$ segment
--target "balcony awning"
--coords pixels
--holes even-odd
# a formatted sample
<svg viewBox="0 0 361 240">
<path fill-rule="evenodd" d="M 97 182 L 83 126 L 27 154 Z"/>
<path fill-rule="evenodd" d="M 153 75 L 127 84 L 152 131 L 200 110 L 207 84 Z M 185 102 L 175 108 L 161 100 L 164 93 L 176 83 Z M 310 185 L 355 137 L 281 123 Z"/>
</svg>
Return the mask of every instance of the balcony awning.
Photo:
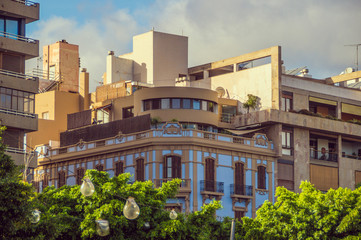
<svg viewBox="0 0 361 240">
<path fill-rule="evenodd" d="M 229 129 L 225 129 L 228 131 L 236 135 L 242 135 L 258 131 L 263 129 L 266 127 L 262 127 L 262 128 L 251 129 L 247 130 L 243 130 Z"/>
</svg>

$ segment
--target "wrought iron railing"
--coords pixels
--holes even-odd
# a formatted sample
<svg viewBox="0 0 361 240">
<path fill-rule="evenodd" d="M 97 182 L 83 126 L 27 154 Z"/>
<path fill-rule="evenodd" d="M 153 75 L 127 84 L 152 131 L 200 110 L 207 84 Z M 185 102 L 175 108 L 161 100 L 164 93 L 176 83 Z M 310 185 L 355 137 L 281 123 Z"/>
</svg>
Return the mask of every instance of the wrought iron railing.
<svg viewBox="0 0 361 240">
<path fill-rule="evenodd" d="M 154 185 L 155 185 L 156 188 L 161 187 L 163 183 L 173 180 L 173 178 L 166 178 L 162 179 L 154 179 L 152 180 Z M 191 187 L 190 183 L 191 185 L 191 179 L 181 179 L 182 181 L 180 185 L 180 188 L 189 188 Z"/>
<path fill-rule="evenodd" d="M 0 31 L 0 37 L 4 37 L 16 40 L 23 41 L 29 43 L 37 44 L 39 41 L 34 39 L 23 36 L 10 33 L 6 32 Z"/>
<path fill-rule="evenodd" d="M 23 4 L 27 6 L 35 6 L 39 4 L 37 3 L 32 1 L 26 0 L 12 0 L 13 2 L 17 2 Z"/>
<path fill-rule="evenodd" d="M 238 195 L 253 196 L 253 186 L 249 185 L 248 185 L 230 184 L 230 191 L 231 195 Z"/>
<path fill-rule="evenodd" d="M 200 183 L 200 191 L 206 191 L 213 192 L 224 193 L 224 182 L 213 181 L 205 180 L 201 180 Z"/>
</svg>

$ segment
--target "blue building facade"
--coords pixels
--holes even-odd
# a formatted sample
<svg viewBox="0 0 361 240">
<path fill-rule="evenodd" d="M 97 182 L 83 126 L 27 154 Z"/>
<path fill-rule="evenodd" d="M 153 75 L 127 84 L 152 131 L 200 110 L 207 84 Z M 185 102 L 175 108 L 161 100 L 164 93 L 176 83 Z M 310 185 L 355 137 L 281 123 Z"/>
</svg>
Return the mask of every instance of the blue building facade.
<svg viewBox="0 0 361 240">
<path fill-rule="evenodd" d="M 275 168 L 276 156 L 273 149 L 273 145 L 263 133 L 255 133 L 252 138 L 247 138 L 193 129 L 184 129 L 180 123 L 174 122 L 168 122 L 147 131 L 129 134 L 118 133 L 115 137 L 89 142 L 81 141 L 77 144 L 56 149 L 48 149 L 44 145 L 37 150 L 45 155 L 39 156 L 40 160 L 41 170 L 37 170 L 39 187 L 40 192 L 47 185 L 61 186 L 65 184 L 72 185 L 81 183 L 82 174 L 88 169 L 96 169 L 108 172 L 111 177 L 124 172 L 132 173 L 135 181 L 152 181 L 156 188 L 175 177 L 183 180 L 176 198 L 168 200 L 167 207 L 174 208 L 184 212 L 190 212 L 200 210 L 202 205 L 207 204 L 213 199 L 222 201 L 223 208 L 217 211 L 217 217 L 221 219 L 226 216 L 239 218 L 243 216 L 255 217 L 257 209 L 267 200 L 274 201 L 275 183 Z"/>
</svg>

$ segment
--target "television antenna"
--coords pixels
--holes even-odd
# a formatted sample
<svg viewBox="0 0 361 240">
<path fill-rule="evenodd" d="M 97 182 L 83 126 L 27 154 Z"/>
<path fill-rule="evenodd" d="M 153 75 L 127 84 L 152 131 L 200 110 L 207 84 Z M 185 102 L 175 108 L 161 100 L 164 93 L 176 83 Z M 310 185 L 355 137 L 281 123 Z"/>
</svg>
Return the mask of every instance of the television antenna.
<svg viewBox="0 0 361 240">
<path fill-rule="evenodd" d="M 356 66 L 355 71 L 358 71 L 358 50 L 360 45 L 361 47 L 361 44 L 350 44 L 348 45 L 344 45 L 347 46 L 355 47 L 356 49 L 356 53 L 355 66 L 355 68 Z"/>
</svg>

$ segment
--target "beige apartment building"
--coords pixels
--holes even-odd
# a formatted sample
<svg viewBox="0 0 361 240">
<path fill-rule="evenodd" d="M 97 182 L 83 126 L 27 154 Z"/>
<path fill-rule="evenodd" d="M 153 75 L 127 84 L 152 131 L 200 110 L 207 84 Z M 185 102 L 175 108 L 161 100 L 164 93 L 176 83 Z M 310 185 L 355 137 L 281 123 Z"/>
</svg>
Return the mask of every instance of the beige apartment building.
<svg viewBox="0 0 361 240">
<path fill-rule="evenodd" d="M 257 210 L 265 200 L 274 201 L 275 188 L 280 185 L 297 192 L 301 181 L 310 180 L 318 189 L 325 191 L 330 188 L 345 187 L 354 188 L 361 179 L 361 124 L 361 91 L 349 83 L 361 77 L 361 70 L 325 79 L 313 79 L 305 69 L 285 70 L 280 47 L 276 46 L 239 56 L 188 68 L 188 37 L 150 31 L 133 38 L 133 52 L 117 56 L 111 50 L 108 55 L 104 83 L 90 96 L 86 91 L 62 90 L 78 96 L 72 106 L 78 106 L 79 110 L 74 109 L 61 119 L 61 128 L 49 130 L 55 135 L 35 141 L 39 154 L 39 168 L 36 181 L 40 190 L 49 185 L 79 184 L 86 169 L 96 169 L 106 171 L 112 176 L 125 172 L 133 173 L 135 181 L 152 180 L 156 186 L 176 177 L 184 180 L 176 199 L 169 200 L 167 205 L 187 212 L 199 209 L 201 205 L 215 198 L 223 201 L 225 208 L 218 212 L 216 216 L 254 217 Z M 256 105 L 249 109 L 243 107 L 250 94 L 257 97 Z M 60 94 L 62 82 L 58 82 L 58 88 L 44 92 L 49 95 Z M 85 70 L 80 73 L 81 86 L 87 83 L 88 75 Z M 58 104 L 61 110 L 61 103 L 54 101 L 53 106 Z M 53 146 L 49 140 L 59 143 Z M 39 135 L 42 129 L 39 121 Z M 41 111 L 47 111 L 45 106 Z M 57 121 L 55 114 L 53 121 Z"/>
<path fill-rule="evenodd" d="M 39 4 L 29 1 L 24 1 L 2 0 L 0 6 L 0 119 L 1 125 L 6 126 L 7 129 L 2 137 L 5 145 L 7 145 L 6 151 L 18 165 L 24 165 L 24 160 L 27 156 L 31 156 L 29 168 L 30 173 L 37 165 L 36 155 L 25 154 L 31 150 L 24 147 L 24 137 L 26 133 L 32 132 L 38 130 L 38 120 L 35 111 L 35 95 L 38 91 L 38 86 L 39 82 L 38 78 L 25 74 L 25 60 L 37 57 L 39 52 L 39 44 L 38 40 L 28 38 L 25 33 L 26 25 L 39 19 Z"/>
</svg>

